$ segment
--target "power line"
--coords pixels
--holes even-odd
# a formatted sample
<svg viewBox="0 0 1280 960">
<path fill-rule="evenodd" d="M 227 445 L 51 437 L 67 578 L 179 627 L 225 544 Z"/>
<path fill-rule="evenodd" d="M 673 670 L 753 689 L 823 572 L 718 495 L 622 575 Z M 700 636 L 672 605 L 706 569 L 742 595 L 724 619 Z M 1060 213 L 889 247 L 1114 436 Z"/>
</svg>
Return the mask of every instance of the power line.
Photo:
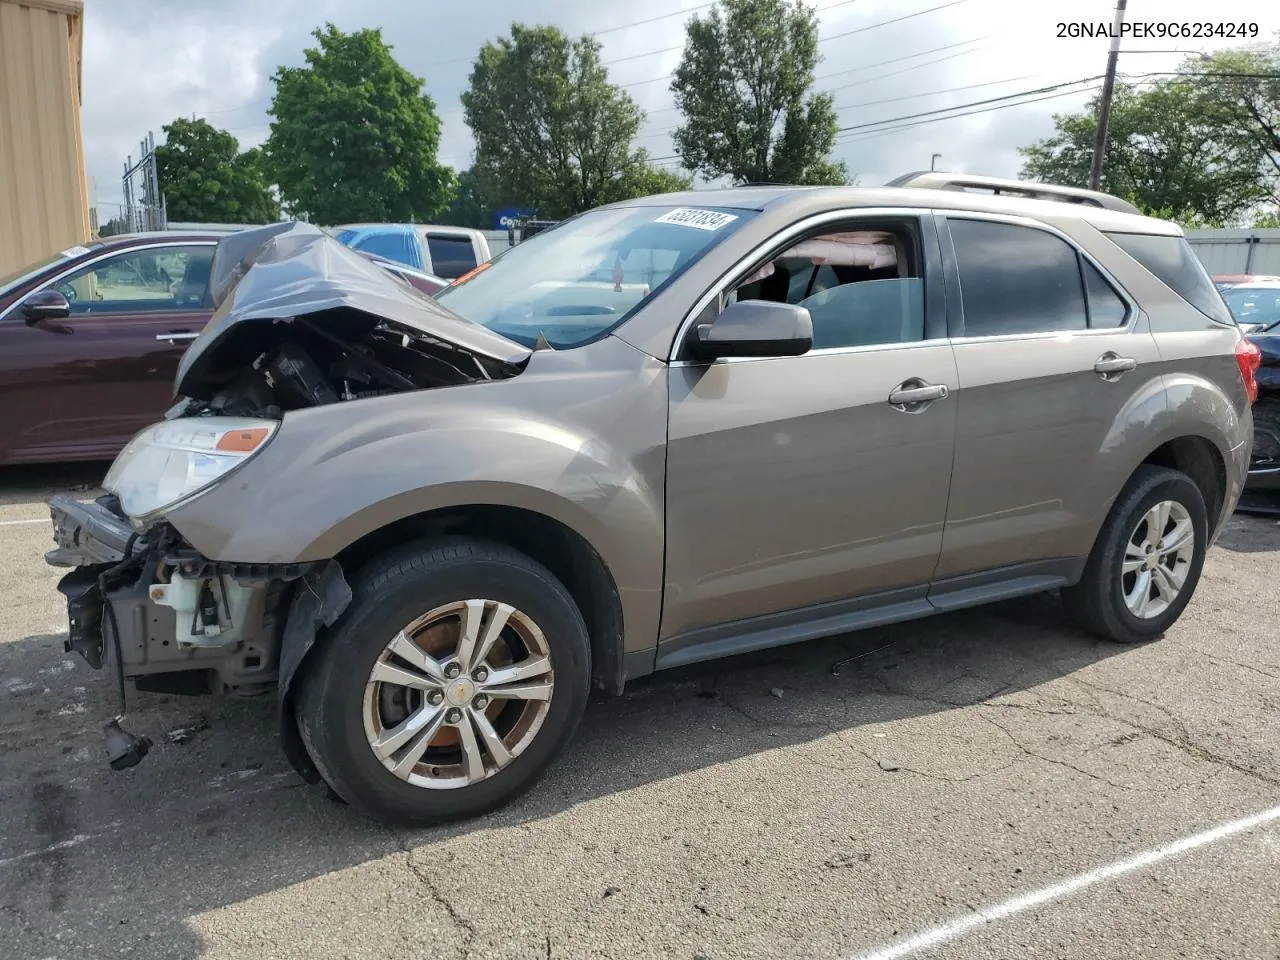
<svg viewBox="0 0 1280 960">
<path fill-rule="evenodd" d="M 847 144 L 861 142 L 901 131 L 935 123 L 1008 109 L 1049 100 L 1091 92 L 1099 89 L 1101 85 L 1096 84 L 1072 90 L 1065 90 L 1042 96 L 1010 103 L 1003 103 L 953 114 L 949 116 L 941 116 L 904 123 L 850 136 L 837 140 L 838 144 Z"/>
<path fill-rule="evenodd" d="M 1010 83 L 1020 80 L 1030 79 L 1038 75 L 1022 75 L 1014 77 L 951 88 L 854 104 L 849 104 L 835 109 L 840 111 L 923 98 L 943 95 L 961 91 L 983 88 Z M 636 139 L 645 139 L 672 132 L 677 129 L 679 124 L 657 131 L 652 132 Z"/>
<path fill-rule="evenodd" d="M 879 22 L 827 37 L 818 37 L 819 44 L 897 23 L 965 3 L 971 0 L 949 0 L 951 1 L 930 8 Z M 671 78 L 674 74 L 670 73 L 665 75 L 619 85 L 623 87 L 632 87 L 660 81 Z M 626 58 L 630 59 L 683 49 L 683 44 Z"/>
<path fill-rule="evenodd" d="M 632 28 L 636 26 L 644 25 L 677 16 L 689 14 L 714 5 L 714 0 L 706 2 L 688 8 L 609 28 L 595 32 L 590 36 L 599 37 L 611 33 Z"/>
<path fill-rule="evenodd" d="M 889 65 L 917 57 L 944 51 L 986 40 L 991 38 L 990 34 L 980 37 L 909 54 L 870 64 L 866 64 L 818 76 L 814 80 L 820 80 L 882 66 Z M 922 66 L 926 64 L 918 64 Z"/>
<path fill-rule="evenodd" d="M 930 116 L 965 108 L 997 103 L 1028 96 L 1055 91 L 1069 86 L 1073 86 L 1101 79 L 1101 74 L 1042 87 L 946 108 L 942 108 L 904 116 L 838 128 L 837 133 L 846 133 L 867 128 L 880 126 L 884 124 Z"/>
<path fill-rule="evenodd" d="M 600 61 L 602 66 L 606 66 L 628 61 L 671 52 L 683 49 L 684 43 L 673 46 L 604 61 Z M 814 12 L 821 13 L 859 1 L 857 0 L 838 0 L 838 2 L 822 7 L 814 8 Z M 683 12 L 691 12 L 699 8 L 695 7 Z M 967 2 L 967 0 L 955 0 L 955 2 Z M 703 4 L 702 7 L 710 6 L 713 4 Z M 640 21 L 646 23 L 651 21 Z M 669 14 L 668 17 L 676 14 Z"/>
</svg>

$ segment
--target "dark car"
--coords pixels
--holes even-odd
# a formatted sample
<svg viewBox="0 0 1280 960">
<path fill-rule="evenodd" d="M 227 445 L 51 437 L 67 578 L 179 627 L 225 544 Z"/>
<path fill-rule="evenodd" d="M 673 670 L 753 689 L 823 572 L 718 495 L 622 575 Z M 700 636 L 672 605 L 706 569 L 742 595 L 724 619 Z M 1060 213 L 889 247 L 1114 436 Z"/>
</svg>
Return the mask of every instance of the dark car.
<svg viewBox="0 0 1280 960">
<path fill-rule="evenodd" d="M 120 236 L 69 249 L 0 282 L 0 464 L 113 458 L 137 431 L 156 419 L 169 405 L 179 358 L 210 318 L 209 271 L 218 234 L 157 233 Z"/>
<path fill-rule="evenodd" d="M 205 326 L 214 311 L 208 282 L 214 247 L 224 234 L 182 234 L 165 232 L 119 236 L 67 249 L 0 281 L 0 459 L 0 464 L 112 459 L 135 433 L 161 416 L 171 402 L 177 365 L 187 346 Z M 367 257 L 427 296 L 446 288 L 448 281 L 380 258 Z"/>
</svg>

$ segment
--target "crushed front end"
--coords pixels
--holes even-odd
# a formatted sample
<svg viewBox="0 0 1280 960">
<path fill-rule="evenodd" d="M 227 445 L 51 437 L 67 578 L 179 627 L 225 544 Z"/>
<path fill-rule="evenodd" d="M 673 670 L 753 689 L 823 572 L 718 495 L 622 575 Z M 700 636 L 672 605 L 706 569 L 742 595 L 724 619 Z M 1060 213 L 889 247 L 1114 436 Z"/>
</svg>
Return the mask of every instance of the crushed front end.
<svg viewBox="0 0 1280 960">
<path fill-rule="evenodd" d="M 55 548 L 45 555 L 50 565 L 72 568 L 57 584 L 67 603 L 68 620 L 67 651 L 79 653 L 95 669 L 107 668 L 115 675 L 120 701 L 119 714 L 106 725 L 109 760 L 117 770 L 137 764 L 148 751 L 150 740 L 128 734 L 119 726 L 125 712 L 127 679 L 140 690 L 176 694 L 226 694 L 248 698 L 278 689 L 281 643 L 291 602 L 314 564 L 242 564 L 213 562 L 201 556 L 167 523 L 158 523 L 142 532 L 134 529 L 114 495 L 108 494 L 91 503 L 60 495 L 50 501 Z"/>
</svg>

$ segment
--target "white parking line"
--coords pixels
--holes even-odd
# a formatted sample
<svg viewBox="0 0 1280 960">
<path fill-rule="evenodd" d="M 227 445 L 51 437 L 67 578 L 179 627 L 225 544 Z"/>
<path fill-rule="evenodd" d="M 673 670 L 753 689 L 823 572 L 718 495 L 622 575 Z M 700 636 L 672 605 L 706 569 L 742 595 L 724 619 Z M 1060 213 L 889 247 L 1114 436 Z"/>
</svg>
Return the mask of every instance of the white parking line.
<svg viewBox="0 0 1280 960">
<path fill-rule="evenodd" d="M 893 943 L 857 954 L 852 960 L 896 960 L 956 939 L 980 927 L 1065 898 L 1097 884 L 1128 873 L 1146 868 L 1167 859 L 1228 838 L 1280 819 L 1280 805 L 1248 817 L 1228 822 L 1211 829 L 1072 877 L 1055 884 L 1026 893 L 962 917 L 958 917 Z"/>
<path fill-rule="evenodd" d="M 51 523 L 50 517 L 43 518 L 11 520 L 0 520 L 0 526 L 19 525 L 43 523 Z"/>
<path fill-rule="evenodd" d="M 23 861 L 79 845 L 86 842 L 100 838 L 106 834 L 77 834 L 67 839 L 37 850 L 30 851 L 7 858 L 0 859 L 0 869 Z"/>
</svg>

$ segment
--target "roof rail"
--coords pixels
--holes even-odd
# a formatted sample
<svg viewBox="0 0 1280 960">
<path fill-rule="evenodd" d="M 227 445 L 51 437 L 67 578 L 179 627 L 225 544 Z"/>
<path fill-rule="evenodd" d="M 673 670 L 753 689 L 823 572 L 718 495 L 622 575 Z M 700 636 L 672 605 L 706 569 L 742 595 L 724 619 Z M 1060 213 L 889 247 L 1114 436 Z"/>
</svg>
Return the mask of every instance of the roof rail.
<svg viewBox="0 0 1280 960">
<path fill-rule="evenodd" d="M 907 173 L 889 182 L 886 186 L 931 189 L 944 189 L 965 192 L 969 191 L 988 192 L 992 194 L 1075 203 L 1121 212 L 1141 215 L 1142 211 L 1126 201 L 1102 192 L 1035 182 L 984 176 L 927 171 Z"/>
</svg>

